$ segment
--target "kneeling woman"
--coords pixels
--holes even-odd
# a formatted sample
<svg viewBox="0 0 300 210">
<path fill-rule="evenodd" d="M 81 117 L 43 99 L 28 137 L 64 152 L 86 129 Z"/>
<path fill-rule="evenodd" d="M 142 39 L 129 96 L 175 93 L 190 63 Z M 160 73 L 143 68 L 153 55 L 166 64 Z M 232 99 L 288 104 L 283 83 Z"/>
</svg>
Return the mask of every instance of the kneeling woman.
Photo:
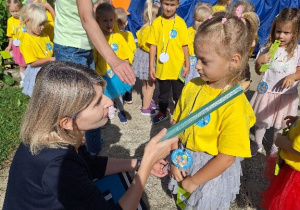
<svg viewBox="0 0 300 210">
<path fill-rule="evenodd" d="M 3 210 L 10 209 L 120 209 L 136 209 L 150 172 L 161 177 L 168 173 L 163 171 L 165 163 L 162 159 L 169 154 L 172 144 L 177 141 L 177 137 L 158 143 L 166 132 L 165 128 L 147 144 L 139 169 L 129 189 L 114 207 L 108 205 L 98 189 L 93 183 L 93 179 L 110 174 L 137 169 L 137 159 L 118 159 L 89 155 L 84 144 L 84 137 L 85 131 L 97 128 L 107 124 L 108 107 L 112 105 L 112 101 L 104 95 L 105 81 L 91 69 L 82 65 L 65 62 L 51 62 L 43 67 L 38 74 L 32 97 L 23 121 L 20 134 L 22 141 L 16 153 L 11 166 Z"/>
</svg>

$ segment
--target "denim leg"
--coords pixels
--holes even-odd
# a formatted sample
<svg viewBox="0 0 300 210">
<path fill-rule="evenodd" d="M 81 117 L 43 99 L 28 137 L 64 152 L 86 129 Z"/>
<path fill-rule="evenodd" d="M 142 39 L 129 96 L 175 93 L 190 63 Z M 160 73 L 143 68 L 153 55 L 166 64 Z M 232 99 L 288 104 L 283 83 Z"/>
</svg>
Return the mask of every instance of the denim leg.
<svg viewBox="0 0 300 210">
<path fill-rule="evenodd" d="M 95 70 L 95 67 L 93 55 L 93 51 L 91 50 L 86 50 L 78 48 L 70 47 L 61 45 L 54 43 L 54 55 L 57 61 L 70 61 L 72 62 L 81 64 L 86 65 Z M 86 132 L 85 136 L 87 144 L 87 148 L 89 152 L 98 154 L 97 153 L 101 151 L 101 130 L 102 129 L 98 128 L 96 129 L 90 130 Z"/>
</svg>

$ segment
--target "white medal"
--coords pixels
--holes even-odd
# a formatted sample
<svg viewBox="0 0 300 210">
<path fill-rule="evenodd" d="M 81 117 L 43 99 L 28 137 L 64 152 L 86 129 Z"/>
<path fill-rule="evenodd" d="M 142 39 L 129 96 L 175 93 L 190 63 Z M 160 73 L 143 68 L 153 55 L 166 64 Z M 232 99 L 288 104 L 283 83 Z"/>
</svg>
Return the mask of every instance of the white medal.
<svg viewBox="0 0 300 210">
<path fill-rule="evenodd" d="M 13 45 L 16 46 L 20 46 L 21 41 L 18 39 L 14 40 L 13 41 Z"/>
<path fill-rule="evenodd" d="M 169 59 L 169 55 L 165 52 L 164 52 L 160 54 L 159 59 L 161 63 L 166 63 Z"/>
</svg>

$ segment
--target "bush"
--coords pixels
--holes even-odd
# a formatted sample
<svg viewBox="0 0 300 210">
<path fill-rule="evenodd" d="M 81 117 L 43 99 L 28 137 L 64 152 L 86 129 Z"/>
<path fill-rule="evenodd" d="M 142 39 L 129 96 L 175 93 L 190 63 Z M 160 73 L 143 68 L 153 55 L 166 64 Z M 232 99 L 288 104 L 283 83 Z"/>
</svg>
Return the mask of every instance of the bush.
<svg viewBox="0 0 300 210">
<path fill-rule="evenodd" d="M 0 0 L 0 32 L 0 49 L 3 50 L 5 49 L 8 43 L 8 37 L 6 35 L 7 21 L 9 13 L 8 12 L 6 8 L 6 1 L 4 0 Z"/>
<path fill-rule="evenodd" d="M 29 97 L 21 93 L 21 88 L 13 87 L 0 87 L 0 140 L 1 138 L 0 145 L 0 164 L 14 152 L 18 146 L 20 142 L 19 133 L 21 122 L 29 101 Z"/>
</svg>

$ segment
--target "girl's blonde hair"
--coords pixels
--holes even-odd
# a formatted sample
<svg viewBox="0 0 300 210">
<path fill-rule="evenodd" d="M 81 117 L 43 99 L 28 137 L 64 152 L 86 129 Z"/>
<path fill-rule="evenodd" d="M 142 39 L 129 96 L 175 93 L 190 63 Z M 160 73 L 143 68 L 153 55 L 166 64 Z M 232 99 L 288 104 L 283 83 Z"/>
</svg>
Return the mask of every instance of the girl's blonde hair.
<svg viewBox="0 0 300 210">
<path fill-rule="evenodd" d="M 229 12 L 233 14 L 236 12 L 237 8 L 241 5 L 243 8 L 243 13 L 251 12 L 255 12 L 255 8 L 253 4 L 251 2 L 244 0 L 240 0 L 235 3 L 229 8 Z"/>
<path fill-rule="evenodd" d="M 300 12 L 298 8 L 284 8 L 278 15 L 273 22 L 268 38 L 268 42 L 266 43 L 266 47 L 269 48 L 273 44 L 275 40 L 276 24 L 280 23 L 287 24 L 292 24 L 292 38 L 291 42 L 287 44 L 286 49 L 285 49 L 289 56 L 287 57 L 292 58 L 294 54 L 294 51 L 298 44 L 300 29 Z"/>
<path fill-rule="evenodd" d="M 148 0 L 145 5 L 144 11 L 143 14 L 143 26 L 140 28 L 145 28 L 147 26 L 151 25 L 154 19 L 158 17 L 161 13 L 160 7 L 152 3 L 153 2 L 152 0 Z"/>
<path fill-rule="evenodd" d="M 195 6 L 194 13 L 194 20 L 197 20 L 202 22 L 206 20 L 211 14 L 212 16 L 213 10 L 212 5 L 211 5 L 207 3 L 200 2 Z"/>
<path fill-rule="evenodd" d="M 126 24 L 127 20 L 127 14 L 125 10 L 126 9 L 124 9 L 120 7 L 116 8 L 115 7 L 115 12 L 117 20 L 118 25 L 123 26 Z"/>
<path fill-rule="evenodd" d="M 39 25 L 46 21 L 47 21 L 47 17 L 45 8 L 43 7 L 41 3 L 37 2 L 35 2 L 33 3 L 24 5 L 20 11 L 20 19 L 23 23 L 27 24 L 25 23 L 30 20 L 31 22 L 31 27 L 32 29 L 36 29 Z"/>
<path fill-rule="evenodd" d="M 25 145 L 29 145 L 32 154 L 37 154 L 42 148 L 65 148 L 70 145 L 75 146 L 80 144 L 83 140 L 82 134 L 77 127 L 76 122 L 77 115 L 91 103 L 96 94 L 94 87 L 94 85 L 99 85 L 104 89 L 106 84 L 104 80 L 93 70 L 86 66 L 69 62 L 60 62 L 51 62 L 43 66 L 37 76 L 35 85 L 21 128 L 20 136 Z M 72 118 L 73 124 L 73 130 L 66 130 L 60 126 L 60 120 L 66 117 Z"/>
<path fill-rule="evenodd" d="M 195 36 L 194 47 L 196 53 L 197 47 L 203 45 L 210 46 L 211 50 L 215 51 L 220 57 L 224 57 L 225 59 L 230 60 L 234 54 L 239 54 L 241 57 L 241 61 L 239 66 L 235 69 L 230 69 L 231 74 L 228 78 L 229 80 L 229 84 L 234 85 L 244 78 L 243 73 L 245 68 L 248 62 L 248 55 L 252 42 L 251 37 L 251 33 L 249 29 L 252 23 L 245 18 L 245 23 L 239 18 L 229 13 L 225 12 L 216 12 L 212 18 L 207 20 L 200 25 L 198 31 Z"/>
<path fill-rule="evenodd" d="M 6 7 L 8 11 L 10 9 L 8 8 L 12 5 L 17 4 L 19 7 L 20 10 L 22 7 L 22 3 L 18 0 L 6 0 Z"/>
</svg>

